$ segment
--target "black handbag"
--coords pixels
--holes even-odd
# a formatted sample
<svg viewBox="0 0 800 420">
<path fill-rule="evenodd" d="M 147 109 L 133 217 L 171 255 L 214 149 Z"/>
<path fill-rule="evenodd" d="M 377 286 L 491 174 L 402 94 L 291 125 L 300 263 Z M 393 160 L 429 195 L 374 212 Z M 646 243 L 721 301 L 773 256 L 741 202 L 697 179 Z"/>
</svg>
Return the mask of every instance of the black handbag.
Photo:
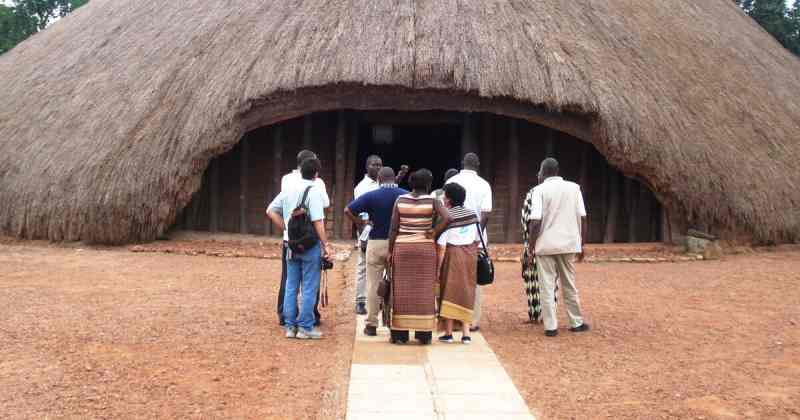
<svg viewBox="0 0 800 420">
<path fill-rule="evenodd" d="M 481 286 L 492 284 L 494 280 L 494 269 L 493 264 L 484 241 L 481 227 L 479 223 L 476 223 L 482 246 L 478 253 L 477 266 L 477 276 L 476 283 Z"/>
</svg>

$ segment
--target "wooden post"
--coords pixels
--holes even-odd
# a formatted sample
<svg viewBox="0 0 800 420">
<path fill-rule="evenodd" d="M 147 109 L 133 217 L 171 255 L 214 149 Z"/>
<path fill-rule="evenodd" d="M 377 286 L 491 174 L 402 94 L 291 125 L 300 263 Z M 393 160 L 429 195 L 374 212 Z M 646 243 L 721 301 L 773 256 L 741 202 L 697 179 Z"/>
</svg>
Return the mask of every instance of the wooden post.
<svg viewBox="0 0 800 420">
<path fill-rule="evenodd" d="M 491 114 L 485 113 L 481 115 L 481 134 L 480 143 L 483 147 L 483 156 L 480 156 L 481 160 L 481 166 L 483 169 L 483 177 L 491 184 L 493 184 L 494 176 L 493 154 L 494 140 L 494 123 L 495 121 Z"/>
<path fill-rule="evenodd" d="M 552 157 L 555 158 L 555 147 L 554 142 L 556 134 L 555 130 L 549 128 L 545 128 L 546 132 L 544 141 L 545 145 L 545 157 L 548 158 Z"/>
<path fill-rule="evenodd" d="M 619 185 L 619 174 L 614 168 L 610 168 L 608 180 L 609 196 L 609 201 L 605 233 L 603 241 L 605 243 L 613 243 L 616 238 L 617 220 L 618 216 L 620 196 Z"/>
<path fill-rule="evenodd" d="M 219 158 L 215 158 L 211 160 L 210 171 L 210 201 L 209 232 L 217 232 L 219 228 Z"/>
<path fill-rule="evenodd" d="M 273 128 L 273 187 L 274 195 L 280 194 L 281 189 L 282 170 L 283 150 L 283 126 L 279 124 Z M 267 221 L 267 223 L 270 227 L 271 234 L 282 236 L 283 232 L 272 226 L 271 222 Z"/>
<path fill-rule="evenodd" d="M 637 239 L 637 234 L 636 230 L 638 226 L 638 219 L 637 215 L 638 209 L 639 186 L 637 181 L 631 178 L 626 178 L 625 192 L 628 217 L 628 243 L 635 243 Z"/>
<path fill-rule="evenodd" d="M 354 188 L 358 165 L 357 158 L 357 153 L 359 145 L 359 122 L 355 115 L 351 113 L 346 118 L 349 129 L 349 135 L 346 135 L 347 141 L 347 149 L 345 167 L 345 178 L 341 188 L 344 198 L 342 208 L 350 202 L 354 195 Z M 353 225 L 343 216 L 342 239 L 351 239 L 353 235 Z"/>
<path fill-rule="evenodd" d="M 335 157 L 335 183 L 333 187 L 334 191 L 334 234 L 335 238 L 339 239 L 343 238 L 343 230 L 345 222 L 344 210 L 345 202 L 345 198 L 344 194 L 346 181 L 346 162 L 347 150 L 346 125 L 345 112 L 341 110 L 337 112 L 337 127 Z"/>
<path fill-rule="evenodd" d="M 469 152 L 475 153 L 477 152 L 476 141 L 475 143 L 474 124 L 473 119 L 471 113 L 464 113 L 462 123 L 462 131 L 461 142 L 462 156 Z"/>
<path fill-rule="evenodd" d="M 313 121 L 312 114 L 308 114 L 304 116 L 303 125 L 303 141 L 302 145 L 303 149 L 307 149 L 311 150 L 313 142 L 312 140 L 313 130 Z"/>
<path fill-rule="evenodd" d="M 509 176 L 508 180 L 509 184 L 509 196 L 507 214 L 507 221 L 506 242 L 512 243 L 518 241 L 518 234 L 520 218 L 519 215 L 520 210 L 519 183 L 519 149 L 518 126 L 516 119 L 511 119 L 510 121 L 508 158 L 509 156 L 508 172 Z"/>
<path fill-rule="evenodd" d="M 240 233 L 244 234 L 248 233 L 248 180 L 249 154 L 250 143 L 247 135 L 240 142 L 240 194 L 239 198 L 240 204 L 240 209 L 239 213 L 240 219 Z"/>
</svg>

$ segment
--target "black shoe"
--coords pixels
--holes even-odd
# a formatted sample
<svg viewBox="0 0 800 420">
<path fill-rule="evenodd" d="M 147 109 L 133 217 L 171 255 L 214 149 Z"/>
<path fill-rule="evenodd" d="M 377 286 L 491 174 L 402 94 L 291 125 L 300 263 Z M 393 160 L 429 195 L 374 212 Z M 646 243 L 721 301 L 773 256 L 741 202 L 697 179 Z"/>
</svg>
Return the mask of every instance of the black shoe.
<svg viewBox="0 0 800 420">
<path fill-rule="evenodd" d="M 321 319 L 317 318 L 316 317 L 314 324 L 314 326 L 318 327 L 322 324 Z"/>
<path fill-rule="evenodd" d="M 550 337 L 554 337 L 558 335 L 558 330 L 545 330 L 545 336 Z"/>
<path fill-rule="evenodd" d="M 473 326 L 469 328 L 469 331 L 472 332 L 476 332 L 480 330 L 480 327 L 478 326 Z"/>
<path fill-rule="evenodd" d="M 438 338 L 438 341 L 445 343 L 451 343 L 453 342 L 453 338 L 452 334 L 446 334 L 448 335 L 443 335 Z"/>
<path fill-rule="evenodd" d="M 377 336 L 377 327 L 375 326 L 367 325 L 366 327 L 365 325 L 364 331 L 363 331 L 366 336 Z"/>
<path fill-rule="evenodd" d="M 471 344 L 471 337 L 469 336 L 463 336 L 461 340 L 462 344 Z"/>
<path fill-rule="evenodd" d="M 365 303 L 361 302 L 362 303 L 357 303 L 355 309 L 355 313 L 359 315 L 366 315 L 367 313 L 367 311 Z"/>
<path fill-rule="evenodd" d="M 568 329 L 572 332 L 583 332 L 588 331 L 590 330 L 590 326 L 588 324 L 584 323 L 579 326 Z"/>
</svg>

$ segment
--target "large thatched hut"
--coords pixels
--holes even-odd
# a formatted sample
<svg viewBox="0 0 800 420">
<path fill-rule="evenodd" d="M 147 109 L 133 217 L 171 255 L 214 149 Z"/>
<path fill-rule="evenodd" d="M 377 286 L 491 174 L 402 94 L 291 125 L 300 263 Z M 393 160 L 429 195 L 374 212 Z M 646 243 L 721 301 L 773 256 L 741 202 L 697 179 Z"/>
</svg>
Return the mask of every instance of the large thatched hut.
<svg viewBox="0 0 800 420">
<path fill-rule="evenodd" d="M 279 176 L 294 166 L 294 153 L 305 145 L 319 152 L 333 202 L 330 227 L 340 238 L 351 234 L 340 212 L 363 173 L 363 157 L 378 150 L 389 165 L 429 166 L 438 173 L 456 164 L 463 151 L 476 150 L 483 157 L 482 173 L 495 185 L 494 239 L 517 240 L 519 203 L 534 180 L 537 162 L 547 154 L 559 157 L 568 177 L 583 184 L 591 216 L 593 241 L 671 239 L 693 225 L 721 235 L 765 241 L 800 240 L 800 62 L 727 0 L 642 0 L 436 1 L 308 0 L 302 1 L 94 0 L 70 16 L 0 57 L 0 231 L 23 237 L 110 243 L 149 241 L 173 227 L 271 234 L 263 219 L 263 205 L 276 191 Z"/>
</svg>

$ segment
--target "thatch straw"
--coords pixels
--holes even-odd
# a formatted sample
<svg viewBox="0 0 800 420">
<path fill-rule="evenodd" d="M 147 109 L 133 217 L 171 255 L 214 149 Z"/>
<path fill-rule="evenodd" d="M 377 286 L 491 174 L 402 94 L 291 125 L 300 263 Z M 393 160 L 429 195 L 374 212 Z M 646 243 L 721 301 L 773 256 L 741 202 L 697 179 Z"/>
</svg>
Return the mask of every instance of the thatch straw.
<svg viewBox="0 0 800 420">
<path fill-rule="evenodd" d="M 536 1 L 492 0 L 381 1 L 367 0 L 224 1 L 186 0 L 93 0 L 86 6 L 0 57 L 0 230 L 25 237 L 115 243 L 151 240 L 166 229 L 197 188 L 209 160 L 233 146 L 253 121 L 274 122 L 303 112 L 349 106 L 363 109 L 393 107 L 380 93 L 391 92 L 399 109 L 494 109 L 527 108 L 533 113 L 566 111 L 587 121 L 592 142 L 616 167 L 647 182 L 670 208 L 714 227 L 736 229 L 765 242 L 800 239 L 800 62 L 727 0 L 542 0 Z M 472 105 L 463 105 L 447 98 L 472 98 Z M 337 94 L 350 99 L 337 103 Z"/>
</svg>

